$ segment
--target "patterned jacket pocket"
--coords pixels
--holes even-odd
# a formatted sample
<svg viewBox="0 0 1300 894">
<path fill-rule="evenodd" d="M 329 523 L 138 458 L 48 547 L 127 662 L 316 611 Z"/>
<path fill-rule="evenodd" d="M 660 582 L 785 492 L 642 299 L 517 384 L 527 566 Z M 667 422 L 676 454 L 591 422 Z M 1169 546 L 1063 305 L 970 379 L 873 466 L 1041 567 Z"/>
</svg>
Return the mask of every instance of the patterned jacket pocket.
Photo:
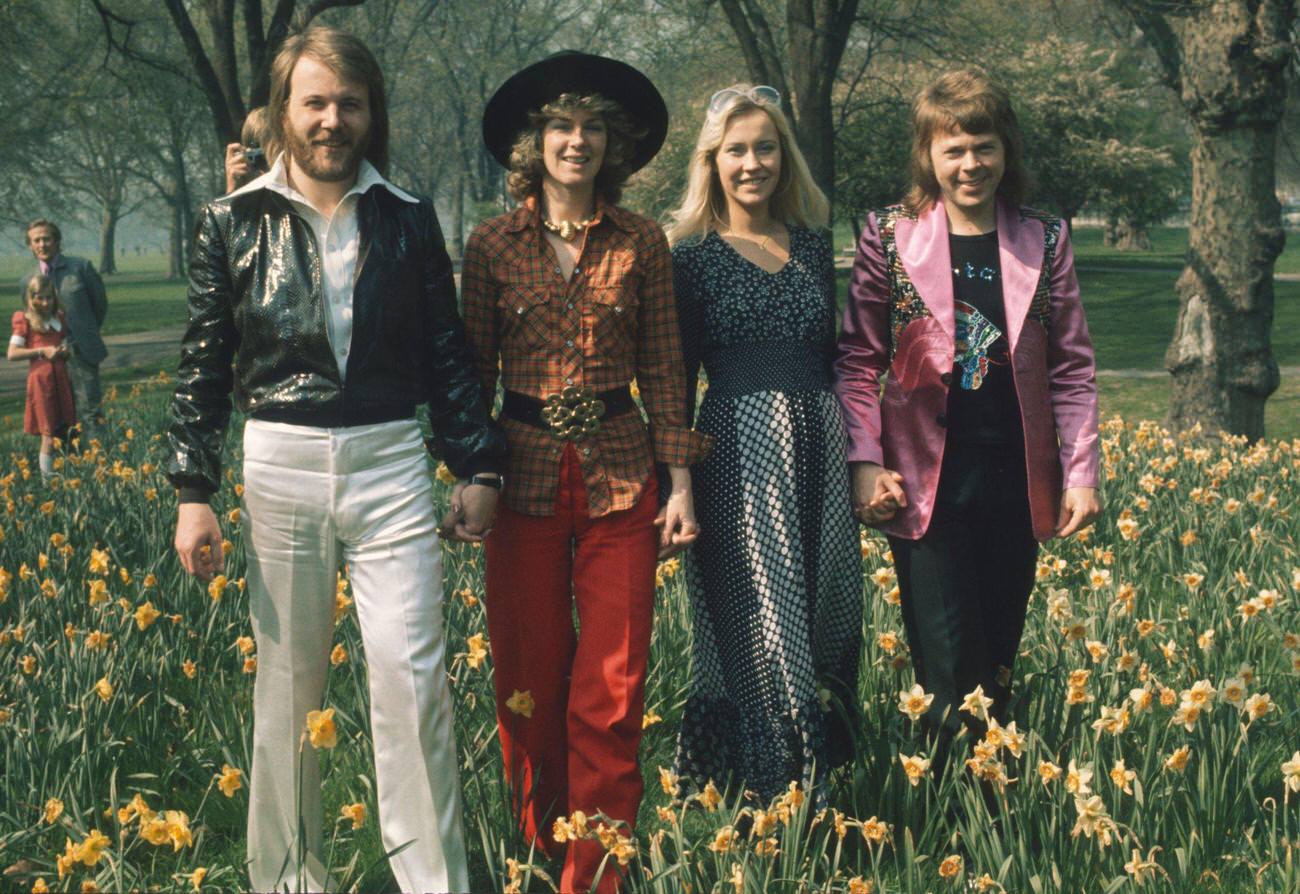
<svg viewBox="0 0 1300 894">
<path fill-rule="evenodd" d="M 502 290 L 498 303 L 498 308 L 502 323 L 502 340 L 505 345 L 531 349 L 543 348 L 548 345 L 553 336 L 554 326 L 549 298 L 546 291 L 529 286 L 511 283 Z"/>
<path fill-rule="evenodd" d="M 607 358 L 622 358 L 633 352 L 636 346 L 636 310 L 639 302 L 636 293 L 619 286 L 609 287 L 591 287 L 588 292 L 592 316 L 593 337 L 596 351 Z"/>
</svg>

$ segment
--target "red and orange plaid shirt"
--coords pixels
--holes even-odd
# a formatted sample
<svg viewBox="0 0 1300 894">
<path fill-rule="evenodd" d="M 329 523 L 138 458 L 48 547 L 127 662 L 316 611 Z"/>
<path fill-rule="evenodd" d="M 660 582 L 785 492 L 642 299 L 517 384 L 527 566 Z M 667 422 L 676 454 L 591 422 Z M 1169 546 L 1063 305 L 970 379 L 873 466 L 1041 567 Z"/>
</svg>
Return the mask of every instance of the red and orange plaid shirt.
<svg viewBox="0 0 1300 894">
<path fill-rule="evenodd" d="M 581 252 L 570 280 L 564 280 L 554 252 L 545 239 L 536 202 L 531 199 L 515 211 L 480 223 L 467 240 L 462 273 L 463 317 L 485 395 L 495 395 L 498 375 L 504 388 L 541 399 L 570 385 L 587 386 L 598 392 L 635 383 L 650 423 L 648 429 L 639 412 L 604 419 L 598 432 L 575 443 L 587 491 L 589 516 L 596 517 L 635 506 L 656 462 L 687 466 L 706 456 L 712 439 L 687 427 L 685 380 L 668 243 L 655 222 L 612 205 L 598 207 L 596 221 L 584 233 Z M 502 424 L 511 447 L 504 500 L 514 511 L 537 516 L 553 515 L 561 457 L 566 443 L 543 429 L 504 417 Z"/>
</svg>

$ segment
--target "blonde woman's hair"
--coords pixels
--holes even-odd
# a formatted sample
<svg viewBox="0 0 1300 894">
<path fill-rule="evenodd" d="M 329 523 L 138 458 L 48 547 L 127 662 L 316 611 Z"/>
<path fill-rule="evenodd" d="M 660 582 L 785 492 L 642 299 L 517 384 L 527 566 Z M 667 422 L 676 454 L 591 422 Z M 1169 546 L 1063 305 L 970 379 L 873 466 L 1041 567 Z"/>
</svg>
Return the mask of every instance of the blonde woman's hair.
<svg viewBox="0 0 1300 894">
<path fill-rule="evenodd" d="M 716 157 L 730 123 L 736 118 L 757 109 L 765 112 L 776 128 L 781 152 L 781 171 L 769 204 L 769 212 L 773 218 L 785 223 L 815 229 L 827 227 L 829 220 L 829 202 L 814 180 L 786 117 L 778 105 L 754 101 L 749 95 L 752 85 L 741 83 L 730 88 L 742 95 L 721 113 L 706 115 L 688 166 L 688 180 L 685 194 L 679 207 L 669 213 L 672 219 L 666 228 L 668 239 L 673 244 L 691 237 L 703 237 L 728 225 L 726 201 L 717 171 Z"/>
</svg>

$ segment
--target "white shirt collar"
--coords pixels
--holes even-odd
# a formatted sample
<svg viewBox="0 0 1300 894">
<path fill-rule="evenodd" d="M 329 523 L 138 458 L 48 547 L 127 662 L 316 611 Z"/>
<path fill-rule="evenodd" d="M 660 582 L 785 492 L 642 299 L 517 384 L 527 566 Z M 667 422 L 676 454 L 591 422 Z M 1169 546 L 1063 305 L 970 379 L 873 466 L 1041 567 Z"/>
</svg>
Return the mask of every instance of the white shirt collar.
<svg viewBox="0 0 1300 894">
<path fill-rule="evenodd" d="M 288 183 L 286 156 L 281 152 L 269 171 L 230 193 L 230 197 L 241 195 L 260 189 L 269 189 L 296 201 L 311 206 L 302 195 Z M 416 205 L 420 200 L 386 180 L 368 160 L 363 159 L 354 185 L 344 196 L 363 194 L 374 186 L 381 186 L 400 199 Z"/>
</svg>

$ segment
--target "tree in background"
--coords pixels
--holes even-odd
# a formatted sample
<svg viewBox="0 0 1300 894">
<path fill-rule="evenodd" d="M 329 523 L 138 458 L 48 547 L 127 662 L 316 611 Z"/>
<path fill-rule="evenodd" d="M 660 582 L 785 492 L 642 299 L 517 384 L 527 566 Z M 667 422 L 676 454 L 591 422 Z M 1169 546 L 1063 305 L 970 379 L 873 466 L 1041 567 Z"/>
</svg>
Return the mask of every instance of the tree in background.
<svg viewBox="0 0 1300 894">
<path fill-rule="evenodd" d="M 1069 226 L 1083 207 L 1110 199 L 1116 216 L 1139 208 L 1146 217 L 1130 224 L 1144 227 L 1173 211 L 1166 195 L 1144 203 L 1140 193 L 1149 188 L 1167 189 L 1177 184 L 1177 169 L 1167 144 L 1146 145 L 1139 141 L 1153 136 L 1131 126 L 1134 120 L 1148 115 L 1148 105 L 1141 87 L 1125 74 L 1123 57 L 1117 50 L 1096 48 L 1084 42 L 1053 37 L 1029 43 L 1005 65 L 1003 76 L 1013 87 L 1025 140 L 1025 155 L 1035 175 L 1034 202 L 1058 212 Z"/>
<path fill-rule="evenodd" d="M 1279 371 L 1270 346 L 1274 299 L 1273 270 L 1285 240 L 1276 192 L 1276 145 L 1287 94 L 1287 71 L 1294 61 L 1297 11 L 1294 0 L 1191 0 L 1174 4 L 1149 0 L 1111 0 L 1130 15 L 1159 60 L 1167 83 L 1178 96 L 1193 131 L 1191 155 L 1192 181 L 1188 262 L 1177 283 L 1180 305 L 1178 323 L 1164 361 L 1173 378 L 1169 423 L 1178 431 L 1200 424 L 1212 432 L 1222 430 L 1256 439 L 1264 436 L 1264 403 L 1279 385 Z"/>
</svg>

